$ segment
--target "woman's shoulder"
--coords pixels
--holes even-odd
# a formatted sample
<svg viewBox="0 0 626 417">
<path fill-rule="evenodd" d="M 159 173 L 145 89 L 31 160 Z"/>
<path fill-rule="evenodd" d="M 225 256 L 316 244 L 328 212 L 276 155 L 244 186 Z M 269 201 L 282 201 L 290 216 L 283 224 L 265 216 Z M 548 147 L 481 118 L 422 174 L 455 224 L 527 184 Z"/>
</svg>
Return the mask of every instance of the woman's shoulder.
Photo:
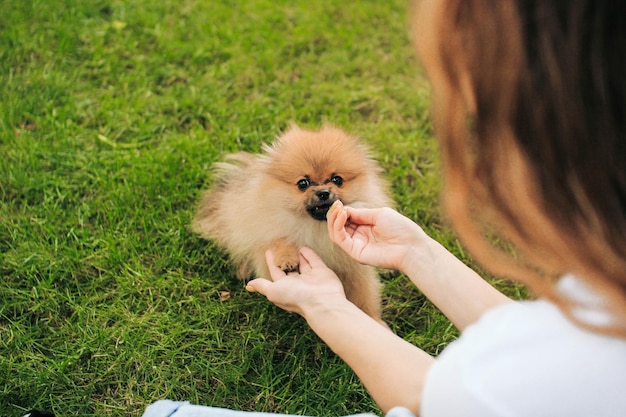
<svg viewBox="0 0 626 417">
<path fill-rule="evenodd" d="M 608 372 L 610 369 L 602 369 L 601 362 L 614 363 L 613 370 L 620 370 L 622 379 L 626 383 L 626 339 L 606 335 L 583 325 L 600 326 L 611 321 L 610 315 L 604 310 L 601 298 L 585 287 L 583 282 L 571 276 L 565 276 L 558 284 L 558 290 L 567 295 L 574 304 L 572 312 L 577 321 L 570 317 L 552 302 L 542 299 L 531 301 L 521 301 L 499 306 L 488 311 L 475 323 L 467 327 L 459 339 L 458 347 L 469 354 L 473 352 L 480 357 L 486 355 L 492 359 L 511 360 L 515 366 L 529 372 L 536 372 L 523 366 L 523 362 L 527 361 L 529 366 L 535 363 L 545 369 L 553 368 L 563 375 L 570 370 L 579 374 L 583 372 Z M 588 364 L 571 365 L 583 359 L 587 360 Z"/>
<path fill-rule="evenodd" d="M 459 339 L 457 343 L 477 352 L 506 353 L 509 349 L 521 356 L 532 356 L 536 360 L 554 355 L 576 357 L 582 355 L 605 352 L 605 357 L 610 352 L 620 355 L 626 355 L 626 339 L 607 335 L 584 326 L 585 323 L 591 326 L 602 325 L 611 318 L 604 311 L 579 307 L 572 312 L 580 322 L 578 323 L 569 317 L 554 304 L 544 299 L 534 301 L 523 301 L 500 306 L 488 311 L 475 323 L 467 327 Z M 626 371 L 626 359 L 623 363 Z"/>
<path fill-rule="evenodd" d="M 424 397 L 425 412 L 430 406 L 444 405 L 443 393 L 464 399 L 463 409 L 473 410 L 473 415 L 532 415 L 536 416 L 583 415 L 626 415 L 626 397 L 620 392 L 626 384 L 626 340 L 599 334 L 575 324 L 556 305 L 544 300 L 536 300 L 502 305 L 488 311 L 474 324 L 467 327 L 459 339 L 448 346 L 439 357 L 427 376 Z M 581 305 L 580 316 L 592 324 L 605 319 L 596 298 L 588 297 Z M 446 410 L 460 416 L 472 414 L 457 414 L 458 410 Z"/>
</svg>

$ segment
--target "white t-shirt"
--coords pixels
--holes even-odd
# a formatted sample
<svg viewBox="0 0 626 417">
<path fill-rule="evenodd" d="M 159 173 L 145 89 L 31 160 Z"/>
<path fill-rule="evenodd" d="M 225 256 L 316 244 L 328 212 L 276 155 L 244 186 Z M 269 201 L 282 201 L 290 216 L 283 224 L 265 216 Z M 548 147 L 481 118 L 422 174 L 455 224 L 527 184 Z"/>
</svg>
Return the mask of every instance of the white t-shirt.
<svg viewBox="0 0 626 417">
<path fill-rule="evenodd" d="M 427 374 L 422 400 L 420 417 L 453 417 L 457 416 L 480 417 L 541 417 L 578 416 L 601 417 L 607 416 L 626 417 L 626 340 L 600 335 L 575 326 L 554 304 L 543 300 L 505 304 L 487 311 L 478 321 L 465 329 L 460 338 L 445 348 Z M 577 317 L 593 324 L 604 324 L 610 317 L 602 309 L 602 301 L 585 287 L 583 282 L 572 276 L 566 276 L 559 281 L 559 290 L 586 306 L 575 311 Z"/>
</svg>

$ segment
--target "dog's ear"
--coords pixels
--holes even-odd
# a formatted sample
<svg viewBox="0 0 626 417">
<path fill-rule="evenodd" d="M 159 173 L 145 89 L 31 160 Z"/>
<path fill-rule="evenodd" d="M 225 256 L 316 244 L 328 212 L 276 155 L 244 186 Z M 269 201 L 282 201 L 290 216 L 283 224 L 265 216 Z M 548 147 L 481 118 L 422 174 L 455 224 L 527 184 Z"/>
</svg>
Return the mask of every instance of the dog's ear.
<svg viewBox="0 0 626 417">
<path fill-rule="evenodd" d="M 286 130 L 282 133 L 277 136 L 275 140 L 272 144 L 266 144 L 262 147 L 265 152 L 270 154 L 277 151 L 281 144 L 287 141 L 293 140 L 294 137 L 298 137 L 303 130 L 294 122 L 290 122 L 290 123 Z"/>
<path fill-rule="evenodd" d="M 274 143 L 272 145 L 266 144 L 263 147 L 264 151 L 268 152 L 278 144 L 285 138 L 293 134 L 297 134 L 303 130 L 296 124 L 297 123 L 292 121 L 283 132 L 276 136 Z"/>
</svg>

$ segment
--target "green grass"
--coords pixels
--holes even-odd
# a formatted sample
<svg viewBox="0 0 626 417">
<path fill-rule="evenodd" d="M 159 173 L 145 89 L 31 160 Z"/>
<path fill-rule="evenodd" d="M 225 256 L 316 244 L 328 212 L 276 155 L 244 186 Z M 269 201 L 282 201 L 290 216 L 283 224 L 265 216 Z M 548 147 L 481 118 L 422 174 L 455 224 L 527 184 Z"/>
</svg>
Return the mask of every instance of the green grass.
<svg viewBox="0 0 626 417">
<path fill-rule="evenodd" d="M 233 276 L 223 252 L 188 231 L 198 192 L 209 184 L 208 167 L 226 153 L 236 150 L 256 151 L 294 120 L 312 128 L 329 121 L 363 137 L 374 148 L 392 183 L 397 207 L 469 263 L 442 219 L 438 203 L 440 184 L 436 146 L 428 120 L 429 90 L 415 62 L 407 33 L 407 5 L 405 1 L 332 2 L 324 0 L 289 1 L 143 0 L 0 0 L 0 327 L 0 416 L 18 416 L 31 407 L 52 410 L 59 415 L 139 415 L 147 404 L 163 397 L 237 409 L 318 415 L 379 412 L 354 374 L 308 329 L 302 319 L 279 310 L 260 296 L 246 293 Z M 458 335 L 454 327 L 401 276 L 385 275 L 385 317 L 397 333 L 434 354 Z"/>
</svg>

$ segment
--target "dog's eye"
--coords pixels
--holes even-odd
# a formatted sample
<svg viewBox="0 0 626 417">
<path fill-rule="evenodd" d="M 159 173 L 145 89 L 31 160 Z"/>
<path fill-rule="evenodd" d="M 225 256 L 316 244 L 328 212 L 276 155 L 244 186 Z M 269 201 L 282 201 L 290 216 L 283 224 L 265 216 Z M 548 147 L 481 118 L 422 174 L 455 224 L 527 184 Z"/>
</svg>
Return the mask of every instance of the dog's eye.
<svg viewBox="0 0 626 417">
<path fill-rule="evenodd" d="M 303 178 L 298 181 L 297 184 L 298 189 L 303 191 L 304 190 L 308 188 L 310 184 L 310 182 L 308 178 Z"/>
<path fill-rule="evenodd" d="M 340 187 L 342 186 L 344 181 L 342 177 L 335 175 L 329 180 L 337 186 Z"/>
</svg>

